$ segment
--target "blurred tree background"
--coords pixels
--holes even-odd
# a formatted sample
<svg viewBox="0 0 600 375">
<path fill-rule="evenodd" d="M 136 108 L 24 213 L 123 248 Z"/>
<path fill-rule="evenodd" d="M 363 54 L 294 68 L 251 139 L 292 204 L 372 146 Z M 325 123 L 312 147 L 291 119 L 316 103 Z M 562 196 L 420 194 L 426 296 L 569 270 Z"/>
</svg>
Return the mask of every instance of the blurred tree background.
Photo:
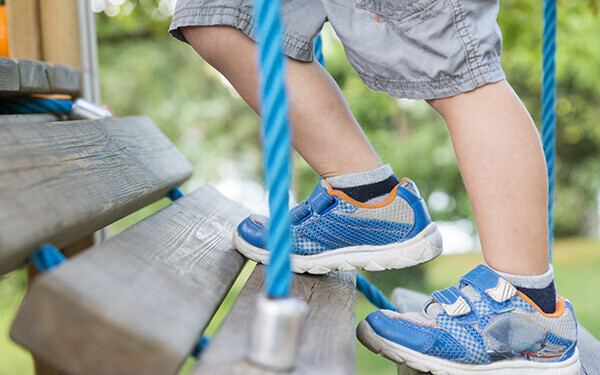
<svg viewBox="0 0 600 375">
<path fill-rule="evenodd" d="M 94 0 L 98 30 L 100 65 L 103 99 L 120 116 L 144 113 L 150 116 L 192 161 L 196 168 L 195 183 L 214 183 L 225 177 L 260 180 L 260 144 L 257 115 L 250 111 L 224 78 L 200 59 L 190 47 L 171 38 L 166 32 L 174 5 L 174 0 Z M 558 65 L 558 101 L 556 228 L 557 236 L 598 235 L 598 199 L 600 188 L 600 81 L 600 48 L 600 29 L 598 19 L 598 0 L 559 1 Z M 428 201 L 433 218 L 442 221 L 474 220 L 461 179 L 447 131 L 440 117 L 422 101 L 396 100 L 383 93 L 374 93 L 365 87 L 347 62 L 341 45 L 329 27 L 323 31 L 327 67 L 342 89 L 353 112 L 384 161 L 388 161 L 399 175 L 408 176 L 415 180 Z M 499 21 L 504 37 L 503 65 L 509 80 L 538 124 L 540 105 L 542 2 L 526 2 L 507 0 L 502 3 Z M 295 188 L 300 199 L 310 193 L 317 179 L 313 171 L 296 155 Z M 518 192 L 518 181 L 506 181 L 506 188 Z"/>
</svg>

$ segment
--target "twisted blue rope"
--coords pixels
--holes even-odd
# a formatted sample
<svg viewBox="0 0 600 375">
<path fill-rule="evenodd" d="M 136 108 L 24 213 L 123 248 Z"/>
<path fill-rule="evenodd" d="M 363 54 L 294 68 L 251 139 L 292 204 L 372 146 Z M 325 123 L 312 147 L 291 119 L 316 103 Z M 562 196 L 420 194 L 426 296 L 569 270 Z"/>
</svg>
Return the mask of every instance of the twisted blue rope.
<svg viewBox="0 0 600 375">
<path fill-rule="evenodd" d="M 199 339 L 192 352 L 191 355 L 197 359 L 200 355 L 201 353 L 206 347 L 210 342 L 210 337 L 206 335 L 202 335 L 200 339 Z"/>
<path fill-rule="evenodd" d="M 280 0 L 255 0 L 254 5 L 254 13 L 257 18 L 257 29 L 259 57 L 259 86 L 259 94 L 261 105 L 264 153 L 263 162 L 266 185 L 269 192 L 269 201 L 271 222 L 267 247 L 270 253 L 270 258 L 265 281 L 267 294 L 272 297 L 283 297 L 288 295 L 292 278 L 290 267 L 291 235 L 288 208 L 289 200 L 288 193 L 291 179 L 290 138 L 288 126 L 288 101 L 284 85 L 285 71 L 285 60 L 281 50 L 283 39 L 283 30 L 280 18 Z"/>
<path fill-rule="evenodd" d="M 371 283 L 363 276 L 357 272 L 356 286 L 359 291 L 367 298 L 367 300 L 380 309 L 386 309 L 396 311 L 396 307 L 390 302 L 380 290 Z"/>
<path fill-rule="evenodd" d="M 167 197 L 172 201 L 174 201 L 184 196 L 183 192 L 177 187 L 175 187 L 167 193 Z"/>
<path fill-rule="evenodd" d="M 552 261 L 552 247 L 554 239 L 554 219 L 553 215 L 555 182 L 555 164 L 556 122 L 556 113 L 555 109 L 556 95 L 555 59 L 556 47 L 556 20 L 557 16 L 556 7 L 556 0 L 545 0 L 544 5 L 543 53 L 542 94 L 542 104 L 541 108 L 542 116 L 542 138 L 547 167 L 549 188 L 548 193 L 548 217 L 549 239 L 549 251 L 550 261 Z"/>
<path fill-rule="evenodd" d="M 67 100 L 45 99 L 24 99 L 20 100 L 0 100 L 0 114 L 17 114 L 40 113 L 53 113 L 63 115 L 68 115 L 71 111 L 73 105 L 73 101 Z"/>
<path fill-rule="evenodd" d="M 324 68 L 325 66 L 325 61 L 322 49 L 322 39 L 320 35 L 317 35 L 313 42 L 314 44 L 314 52 L 315 58 Z"/>
<path fill-rule="evenodd" d="M 64 255 L 55 247 L 47 243 L 43 243 L 30 257 L 30 259 L 39 271 L 45 272 L 64 262 L 66 259 Z"/>
</svg>

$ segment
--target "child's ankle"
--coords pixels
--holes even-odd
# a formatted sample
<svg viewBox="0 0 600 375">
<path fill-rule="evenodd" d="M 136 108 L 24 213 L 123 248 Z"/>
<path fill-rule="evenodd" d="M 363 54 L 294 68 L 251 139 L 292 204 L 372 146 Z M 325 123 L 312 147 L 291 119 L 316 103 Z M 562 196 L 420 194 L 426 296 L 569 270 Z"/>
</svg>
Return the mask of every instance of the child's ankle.
<svg viewBox="0 0 600 375">
<path fill-rule="evenodd" d="M 549 268 L 544 274 L 532 276 L 516 275 L 502 272 L 494 270 L 497 274 L 509 282 L 521 292 L 531 299 L 540 309 L 546 313 L 554 313 L 556 309 L 556 292 L 554 282 L 553 266 L 549 264 Z"/>
<path fill-rule="evenodd" d="M 388 164 L 372 170 L 331 177 L 325 180 L 330 183 L 334 189 L 342 191 L 353 199 L 363 203 L 376 203 L 384 200 L 390 192 L 399 182 L 392 169 Z"/>
</svg>

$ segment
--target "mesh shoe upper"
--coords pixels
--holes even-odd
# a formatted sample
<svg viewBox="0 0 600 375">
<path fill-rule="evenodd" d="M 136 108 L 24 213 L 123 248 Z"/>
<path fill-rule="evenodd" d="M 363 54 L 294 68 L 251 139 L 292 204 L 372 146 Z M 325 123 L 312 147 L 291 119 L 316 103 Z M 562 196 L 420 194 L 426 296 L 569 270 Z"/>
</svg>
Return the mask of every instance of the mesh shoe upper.
<svg viewBox="0 0 600 375">
<path fill-rule="evenodd" d="M 455 362 L 469 364 L 486 364 L 497 361 L 518 358 L 542 362 L 557 362 L 567 360 L 574 352 L 577 340 L 577 324 L 572 305 L 560 296 L 558 300 L 555 314 L 545 314 L 524 295 L 486 266 L 480 265 L 463 277 L 458 286 L 435 292 L 432 298 L 420 312 L 402 314 L 387 310 L 379 310 L 369 315 L 366 320 L 378 336 L 422 353 Z"/>
<path fill-rule="evenodd" d="M 322 180 L 307 199 L 290 211 L 292 226 L 293 252 L 300 255 L 309 255 L 340 248 L 365 245 L 378 246 L 401 242 L 411 238 L 418 233 L 431 222 L 424 200 L 420 196 L 416 187 L 412 181 L 405 179 L 391 191 L 387 199 L 383 202 L 375 204 L 366 204 L 355 201 L 340 191 L 333 190 L 327 182 Z M 240 225 L 238 232 L 243 239 L 254 246 L 265 249 L 266 245 L 268 218 L 257 215 L 251 215 Z"/>
</svg>

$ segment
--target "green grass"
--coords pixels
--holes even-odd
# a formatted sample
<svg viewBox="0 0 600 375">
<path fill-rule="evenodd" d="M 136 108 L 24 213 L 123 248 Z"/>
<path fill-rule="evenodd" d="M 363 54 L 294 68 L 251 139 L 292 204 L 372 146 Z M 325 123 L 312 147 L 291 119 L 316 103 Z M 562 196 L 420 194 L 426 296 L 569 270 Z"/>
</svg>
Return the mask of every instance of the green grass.
<svg viewBox="0 0 600 375">
<path fill-rule="evenodd" d="M 558 240 L 555 245 L 554 256 L 555 278 L 559 294 L 569 298 L 575 307 L 579 322 L 597 337 L 600 337 L 600 321 L 597 317 L 600 306 L 600 299 L 596 298 L 600 287 L 600 241 L 582 238 Z M 19 271 L 0 278 L 0 375 L 23 375 L 34 374 L 30 354 L 9 340 L 8 333 L 10 325 L 25 291 L 25 271 Z M 462 254 L 439 257 L 425 266 L 427 287 L 432 290 L 439 289 L 456 284 L 459 277 L 483 261 L 481 254 Z M 357 364 L 358 374 L 369 374 L 392 375 L 397 373 L 394 364 L 367 350 L 357 340 Z M 252 264 L 248 264 L 244 269 L 207 329 L 207 334 L 213 335 L 220 325 L 252 269 Z M 358 293 L 356 310 L 357 322 L 374 310 L 373 306 Z M 194 366 L 194 360 L 188 360 L 179 374 L 188 374 Z"/>
</svg>

